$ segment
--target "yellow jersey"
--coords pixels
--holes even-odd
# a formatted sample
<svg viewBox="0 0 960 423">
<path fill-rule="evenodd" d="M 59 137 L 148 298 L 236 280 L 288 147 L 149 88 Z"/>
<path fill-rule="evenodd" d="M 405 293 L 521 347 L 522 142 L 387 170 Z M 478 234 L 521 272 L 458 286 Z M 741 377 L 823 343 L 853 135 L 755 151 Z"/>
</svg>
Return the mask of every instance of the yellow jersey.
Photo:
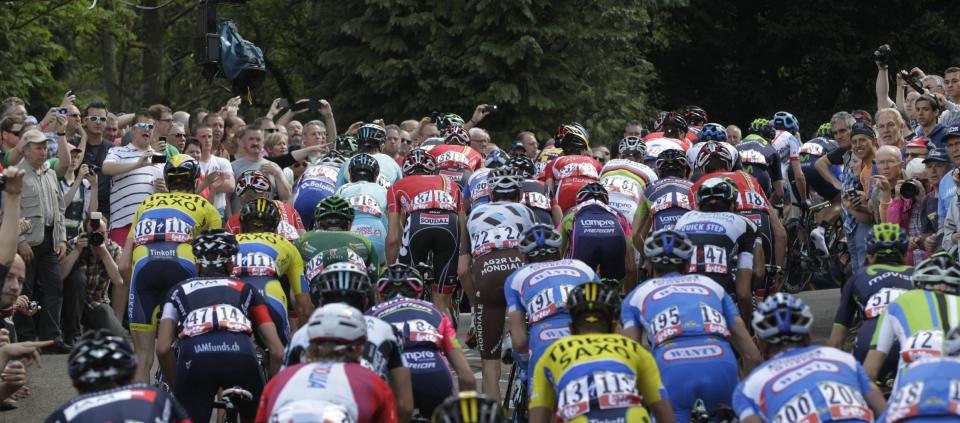
<svg viewBox="0 0 960 423">
<path fill-rule="evenodd" d="M 304 270 L 304 263 L 299 252 L 291 242 L 276 233 L 267 232 L 259 233 L 242 233 L 235 235 L 239 246 L 239 251 L 234 260 L 233 276 L 241 278 L 246 277 L 267 277 L 276 278 L 285 277 L 294 295 L 307 292 L 303 278 Z"/>
<path fill-rule="evenodd" d="M 197 234 L 204 230 L 222 228 L 222 219 L 217 209 L 206 199 L 196 194 L 173 192 L 175 193 L 156 193 L 149 196 L 139 207 L 134 217 L 128 237 L 138 246 L 158 242 L 190 243 Z"/>
</svg>

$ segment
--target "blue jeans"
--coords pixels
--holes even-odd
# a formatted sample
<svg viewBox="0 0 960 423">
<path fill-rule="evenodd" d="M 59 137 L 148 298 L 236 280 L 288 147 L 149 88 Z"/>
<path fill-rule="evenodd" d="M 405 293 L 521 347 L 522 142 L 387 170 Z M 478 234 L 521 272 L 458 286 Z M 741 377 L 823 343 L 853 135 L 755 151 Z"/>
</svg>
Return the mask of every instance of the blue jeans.
<svg viewBox="0 0 960 423">
<path fill-rule="evenodd" d="M 865 265 L 866 255 L 866 239 L 868 234 L 871 229 L 870 225 L 861 224 L 856 224 L 856 227 L 853 233 L 847 233 L 847 243 L 850 254 L 852 267 L 851 271 L 855 272 Z"/>
</svg>

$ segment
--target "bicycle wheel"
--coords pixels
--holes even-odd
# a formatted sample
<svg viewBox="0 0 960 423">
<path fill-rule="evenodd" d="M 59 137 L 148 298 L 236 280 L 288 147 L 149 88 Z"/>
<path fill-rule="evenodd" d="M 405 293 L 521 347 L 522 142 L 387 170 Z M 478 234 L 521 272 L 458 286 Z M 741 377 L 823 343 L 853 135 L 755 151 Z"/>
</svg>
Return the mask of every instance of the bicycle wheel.
<svg viewBox="0 0 960 423">
<path fill-rule="evenodd" d="M 511 384 L 511 389 L 508 393 L 510 414 L 509 413 L 510 421 L 514 423 L 525 423 L 529 421 L 527 400 L 528 396 L 527 387 L 525 381 L 525 375 L 526 371 L 522 368 L 520 362 L 514 362 L 511 374 L 513 377 Z"/>
<path fill-rule="evenodd" d="M 806 261 L 809 248 L 803 240 L 803 231 L 806 229 L 795 220 L 793 220 L 787 223 L 788 243 L 787 254 L 786 256 L 783 283 L 779 290 L 793 294 L 803 291 L 809 283 L 812 274 Z"/>
</svg>

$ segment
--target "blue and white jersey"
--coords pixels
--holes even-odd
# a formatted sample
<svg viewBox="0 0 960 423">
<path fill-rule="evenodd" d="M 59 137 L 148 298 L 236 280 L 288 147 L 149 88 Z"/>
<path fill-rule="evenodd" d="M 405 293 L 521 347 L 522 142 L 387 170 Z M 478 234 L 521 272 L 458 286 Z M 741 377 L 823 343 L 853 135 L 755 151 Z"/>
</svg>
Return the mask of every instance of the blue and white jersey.
<svg viewBox="0 0 960 423">
<path fill-rule="evenodd" d="M 481 204 L 487 204 L 490 200 L 490 190 L 487 184 L 487 178 L 489 174 L 493 169 L 487 168 L 480 168 L 473 172 L 467 180 L 463 190 L 464 197 L 470 201 L 471 207 Z"/>
<path fill-rule="evenodd" d="M 310 165 L 296 182 L 293 188 L 294 203 L 298 196 L 308 191 L 313 192 L 318 191 L 322 193 L 324 197 L 331 195 L 336 191 L 336 181 L 338 169 L 333 166 L 322 164 Z"/>
<path fill-rule="evenodd" d="M 643 328 L 654 348 L 677 337 L 689 337 L 705 335 L 715 335 L 726 337 L 730 335 L 729 326 L 733 325 L 739 316 L 739 312 L 731 298 L 720 285 L 708 277 L 696 274 L 682 275 L 675 272 L 662 277 L 651 279 L 642 283 L 627 296 L 621 309 L 621 321 L 624 328 L 639 326 Z"/>
<path fill-rule="evenodd" d="M 336 194 L 346 199 L 353 207 L 357 217 L 366 216 L 374 217 L 383 221 L 385 228 L 387 223 L 386 210 L 387 212 L 387 188 L 377 183 L 361 181 L 359 182 L 348 183 L 342 186 L 337 190 Z"/>
<path fill-rule="evenodd" d="M 788 350 L 777 355 L 759 366 L 738 385 L 733 397 L 733 407 L 742 422 L 749 416 L 758 415 L 763 421 L 780 423 L 793 422 L 818 422 L 841 420 L 873 422 L 874 416 L 863 395 L 873 391 L 874 386 L 861 366 L 852 355 L 831 347 L 817 346 L 808 346 Z"/>
<path fill-rule="evenodd" d="M 403 177 L 401 169 L 399 165 L 394 158 L 382 153 L 374 153 L 370 155 L 378 161 L 380 172 L 377 182 L 386 187 L 388 187 Z M 347 171 L 350 161 L 348 158 L 339 169 L 336 181 L 337 187 L 341 186 L 349 182 L 348 172 Z"/>
<path fill-rule="evenodd" d="M 960 357 L 930 357 L 916 361 L 900 371 L 886 409 L 878 422 L 895 422 L 918 417 L 936 417 L 960 419 Z"/>
<path fill-rule="evenodd" d="M 532 325 L 553 316 L 567 312 L 565 304 L 569 293 L 575 287 L 591 281 L 598 282 L 599 278 L 594 270 L 580 260 L 572 259 L 564 259 L 555 261 L 532 263 L 526 265 L 514 271 L 505 281 L 504 288 L 508 312 L 522 311 L 526 314 L 528 322 Z"/>
</svg>

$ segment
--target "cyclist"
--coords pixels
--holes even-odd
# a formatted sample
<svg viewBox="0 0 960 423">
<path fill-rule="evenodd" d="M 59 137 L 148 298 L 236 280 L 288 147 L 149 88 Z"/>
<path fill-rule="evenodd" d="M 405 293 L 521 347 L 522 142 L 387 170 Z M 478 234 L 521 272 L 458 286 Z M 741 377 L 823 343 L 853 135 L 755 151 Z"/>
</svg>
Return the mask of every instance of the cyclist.
<svg viewBox="0 0 960 423">
<path fill-rule="evenodd" d="M 194 421 L 209 421 L 218 389 L 238 386 L 253 394 L 253 401 L 244 401 L 239 404 L 240 415 L 247 420 L 256 414 L 256 402 L 265 383 L 258 360 L 257 351 L 249 335 L 255 330 L 269 353 L 269 370 L 272 375 L 279 369 L 283 349 L 265 300 L 253 285 L 228 277 L 232 272 L 234 258 L 238 252 L 238 245 L 233 235 L 221 229 L 202 232 L 193 242 L 192 249 L 197 261 L 198 277 L 185 280 L 173 288 L 164 304 L 157 334 L 157 354 L 166 382 Z M 179 354 L 174 355 L 171 345 L 179 337 Z"/>
<path fill-rule="evenodd" d="M 544 148 L 540 153 L 535 164 L 536 166 L 536 179 L 541 181 L 545 180 L 545 173 L 547 164 L 551 162 L 554 159 L 562 155 L 563 150 L 559 148 Z"/>
<path fill-rule="evenodd" d="M 501 411 L 497 400 L 478 392 L 468 391 L 446 399 L 434 413 L 432 419 L 432 423 L 504 423 L 508 422 Z"/>
<path fill-rule="evenodd" d="M 411 392 L 411 374 L 404 357 L 399 332 L 389 323 L 372 315 L 366 315 L 367 343 L 361 363 L 388 382 L 397 400 L 398 415 L 405 421 L 413 410 L 414 401 Z M 311 295 L 315 305 L 320 306 L 328 304 L 343 303 L 362 311 L 369 310 L 374 301 L 374 290 L 364 267 L 348 262 L 337 262 L 329 265 L 310 282 Z M 287 349 L 285 356 L 285 365 L 290 366 L 304 362 L 304 354 L 309 346 L 309 328 L 304 327 L 297 331 Z"/>
<path fill-rule="evenodd" d="M 810 234 L 815 247 L 824 255 L 830 254 L 826 247 L 825 233 L 827 227 L 838 219 L 841 211 L 840 204 L 840 191 L 822 176 L 815 166 L 819 159 L 833 153 L 838 147 L 836 143 L 824 137 L 819 136 L 801 145 L 800 150 L 800 163 L 808 187 L 818 194 L 822 198 L 831 203 L 830 207 L 821 212 L 817 217 L 818 227 L 813 229 Z M 842 173 L 842 167 L 838 165 L 830 165 L 830 172 L 839 180 Z M 794 180 L 792 167 L 788 172 L 788 178 Z"/>
<path fill-rule="evenodd" d="M 551 225 L 539 224 L 526 229 L 520 241 L 519 247 L 529 263 L 510 274 L 504 284 L 513 353 L 529 357 L 529 367 L 526 371 L 525 383 L 529 384 L 534 365 L 553 342 L 569 335 L 570 316 L 565 306 L 569 292 L 575 287 L 588 282 L 600 282 L 594 270 L 582 262 L 574 259 L 560 259 L 561 236 Z"/>
<path fill-rule="evenodd" d="M 241 173 L 236 183 L 235 194 L 239 200 L 239 204 L 245 204 L 258 198 L 271 199 L 271 183 L 269 178 L 260 171 L 251 169 Z M 292 205 L 286 202 L 278 200 L 272 200 L 277 206 L 281 214 L 281 219 L 276 232 L 289 241 L 294 242 L 306 231 L 300 215 Z M 235 234 L 241 233 L 240 218 L 239 213 L 235 213 L 227 221 L 225 228 Z"/>
<path fill-rule="evenodd" d="M 634 219 L 635 213 L 640 202 L 645 188 L 657 180 L 657 176 L 653 169 L 642 163 L 645 153 L 645 145 L 640 137 L 625 137 L 619 143 L 619 158 L 608 161 L 601 170 L 599 182 L 608 192 L 610 206 L 618 211 L 631 223 Z"/>
<path fill-rule="evenodd" d="M 694 105 L 689 105 L 684 107 L 682 115 L 690 127 L 690 130 L 698 134 L 700 134 L 707 124 L 708 118 L 706 111 L 699 107 Z"/>
<path fill-rule="evenodd" d="M 947 253 L 943 252 L 933 255 L 917 265 L 911 278 L 914 289 L 903 293 L 890 303 L 880 316 L 870 344 L 870 349 L 864 361 L 864 367 L 870 376 L 876 379 L 895 342 L 900 341 L 899 369 L 922 357 L 941 355 L 944 329 L 960 326 L 960 315 L 950 310 L 960 310 L 960 271 L 954 258 Z"/>
<path fill-rule="evenodd" d="M 572 335 L 558 340 L 548 347 L 534 367 L 530 404 L 530 423 L 549 423 L 556 418 L 569 422 L 619 421 L 630 422 L 649 422 L 648 409 L 659 423 L 671 423 L 675 420 L 654 359 L 639 343 L 614 332 L 619 316 L 620 301 L 618 291 L 596 282 L 588 282 L 575 288 L 569 293 L 566 306 L 571 318 L 570 329 Z"/>
<path fill-rule="evenodd" d="M 507 304 L 504 297 L 504 280 L 516 269 L 524 264 L 525 258 L 517 247 L 522 234 L 535 223 L 536 218 L 531 210 L 519 202 L 522 195 L 522 178 L 519 173 L 511 168 L 503 168 L 493 171 L 487 180 L 492 202 L 475 206 L 469 216 L 466 223 L 469 240 L 461 239 L 461 264 L 469 264 L 470 276 L 460 278 L 465 292 L 474 307 L 473 317 L 482 363 L 482 392 L 499 398 L 500 350 Z"/>
<path fill-rule="evenodd" d="M 676 150 L 685 153 L 685 151 L 680 147 L 681 141 L 674 139 L 662 138 L 646 139 L 645 141 L 646 147 L 646 153 L 644 159 L 644 164 L 655 169 L 655 163 L 658 156 L 663 152 L 669 150 Z"/>
<path fill-rule="evenodd" d="M 955 421 L 960 411 L 957 407 L 957 397 L 960 384 L 960 327 L 953 327 L 943 340 L 943 356 L 920 359 L 901 370 L 886 410 L 878 421 L 886 422 Z"/>
<path fill-rule="evenodd" d="M 386 140 L 386 131 L 381 125 L 374 123 L 368 123 L 361 126 L 356 133 L 357 153 L 364 153 L 373 156 L 379 164 L 380 172 L 377 182 L 386 187 L 396 182 L 403 176 L 400 167 L 394 159 L 390 156 L 381 152 L 383 145 Z M 336 181 L 336 186 L 339 187 L 350 181 L 347 178 L 348 174 L 347 170 L 348 166 L 345 161 L 340 167 Z"/>
<path fill-rule="evenodd" d="M 799 124 L 795 116 L 787 112 L 781 111 L 774 114 L 771 120 L 776 132 L 770 144 L 777 150 L 780 161 L 782 175 L 788 175 L 788 169 L 792 170 L 794 176 L 792 182 L 796 187 L 797 192 L 791 195 L 790 191 L 785 191 L 785 204 L 789 206 L 791 199 L 802 206 L 807 199 L 807 192 L 805 176 L 802 171 L 799 159 L 799 149 L 801 145 L 798 137 L 799 131 Z"/>
<path fill-rule="evenodd" d="M 703 175 L 699 166 L 693 166 L 698 164 L 698 159 L 703 148 L 711 142 L 726 149 L 734 164 L 738 163 L 739 161 L 737 148 L 727 142 L 727 137 L 725 128 L 721 125 L 715 123 L 711 123 L 706 125 L 700 133 L 696 143 L 686 150 L 688 164 L 692 165 L 693 175 L 692 180 L 696 181 Z"/>
<path fill-rule="evenodd" d="M 767 197 L 775 204 L 779 204 L 783 197 L 783 189 L 784 177 L 781 172 L 780 160 L 777 150 L 761 135 L 763 127 L 769 123 L 767 119 L 757 119 L 751 123 L 750 132 L 736 147 L 739 155 L 742 170 L 752 175 L 759 183 Z"/>
<path fill-rule="evenodd" d="M 490 190 L 487 184 L 487 179 L 491 171 L 506 166 L 509 159 L 501 150 L 495 150 L 484 160 L 484 166 L 474 171 L 467 180 L 463 190 L 464 196 L 469 205 L 468 209 L 478 204 L 483 204 L 490 201 Z"/>
<path fill-rule="evenodd" d="M 298 180 L 293 190 L 292 204 L 301 217 L 306 228 L 314 228 L 313 213 L 318 203 L 336 192 L 338 172 L 345 159 L 336 151 L 332 151 L 322 156 L 318 163 L 308 166 Z"/>
<path fill-rule="evenodd" d="M 110 421 L 191 422 L 190 417 L 180 404 L 168 393 L 147 384 L 131 384 L 137 364 L 137 359 L 130 345 L 122 338 L 101 330 L 87 332 L 81 337 L 67 359 L 68 373 L 79 395 L 56 410 L 46 419 L 46 423 L 63 423 L 74 421 L 106 422 Z"/>
<path fill-rule="evenodd" d="M 741 311 L 741 316 L 750 312 L 752 305 L 751 285 L 752 267 L 754 262 L 753 253 L 755 249 L 756 226 L 751 220 L 732 212 L 736 208 L 737 187 L 726 177 L 710 177 L 705 179 L 694 192 L 699 210 L 686 213 L 676 221 L 674 229 L 685 234 L 695 246 L 689 265 L 689 273 L 698 273 L 709 277 L 724 287 L 727 292 L 732 294 Z"/>
<path fill-rule="evenodd" d="M 838 348 L 843 346 L 850 328 L 858 326 L 853 354 L 858 361 L 863 362 L 870 347 L 870 342 L 877 326 L 878 319 L 889 303 L 912 288 L 911 277 L 914 268 L 905 264 L 908 241 L 905 231 L 897 224 L 884 223 L 874 225 L 866 240 L 868 255 L 871 264 L 856 271 L 843 287 L 841 296 L 830 337 L 826 345 Z M 893 346 L 894 353 L 887 356 L 877 382 L 884 383 L 892 380 L 896 373 L 899 347 Z"/>
<path fill-rule="evenodd" d="M 387 218 L 386 214 L 387 204 L 387 188 L 376 182 L 380 174 L 379 162 L 372 155 L 361 153 L 351 157 L 347 172 L 350 182 L 340 187 L 335 194 L 345 198 L 354 208 L 355 216 L 350 231 L 364 236 L 370 240 L 379 257 L 385 257 L 385 241 L 387 234 Z"/>
<path fill-rule="evenodd" d="M 381 261 L 370 240 L 359 234 L 350 231 L 355 216 L 353 207 L 342 196 L 334 195 L 323 199 L 317 206 L 315 213 L 315 230 L 308 232 L 297 241 L 296 245 L 305 263 L 310 264 L 312 259 L 320 252 L 345 246 L 350 248 L 360 256 L 367 265 L 370 272 L 377 273 L 381 265 Z M 306 272 L 314 271 L 307 265 Z"/>
<path fill-rule="evenodd" d="M 374 372 L 359 364 L 367 343 L 367 323 L 360 311 L 343 303 L 332 303 L 319 308 L 312 313 L 306 327 L 309 344 L 306 350 L 306 363 L 292 366 L 280 371 L 265 387 L 261 396 L 255 423 L 266 423 L 274 421 L 275 416 L 288 407 L 295 407 L 297 402 L 324 401 L 345 407 L 350 415 L 350 421 L 361 423 L 398 422 L 396 402 L 390 387 Z"/>
<path fill-rule="evenodd" d="M 743 423 L 754 423 L 765 421 L 781 422 L 838 420 L 872 422 L 886 405 L 882 394 L 875 387 L 860 364 L 849 354 L 831 347 L 811 345 L 810 333 L 813 317 L 809 307 L 797 298 L 785 293 L 778 293 L 765 299 L 753 313 L 752 325 L 760 341 L 761 349 L 768 358 L 739 384 L 733 395 L 733 407 Z"/>
<path fill-rule="evenodd" d="M 436 166 L 438 174 L 450 177 L 462 190 L 471 173 L 482 167 L 484 163 L 483 157 L 475 150 L 468 146 L 470 139 L 466 130 L 461 126 L 453 124 L 447 128 L 443 144 L 432 148 L 428 151 L 436 160 Z"/>
<path fill-rule="evenodd" d="M 709 411 L 731 402 L 731 394 L 738 381 L 738 365 L 734 350 L 743 358 L 744 372 L 748 372 L 762 360 L 732 300 L 722 287 L 711 279 L 701 275 L 685 275 L 694 247 L 684 234 L 670 229 L 655 231 L 644 243 L 644 255 L 651 264 L 654 278 L 644 282 L 626 297 L 620 316 L 626 336 L 640 343 L 642 333 L 646 333 L 672 405 L 677 421 L 688 422 L 694 404 L 698 399 L 703 401 Z"/>
<path fill-rule="evenodd" d="M 644 140 L 648 142 L 660 138 L 669 139 L 677 143 L 680 148 L 685 151 L 698 139 L 698 134 L 689 130 L 689 125 L 685 118 L 679 113 L 673 112 L 666 112 L 661 114 L 662 117 L 658 116 L 658 121 L 655 125 L 655 131 L 645 136 Z"/>
<path fill-rule="evenodd" d="M 431 415 L 441 402 L 456 392 L 450 371 L 452 367 L 457 376 L 461 390 L 475 389 L 476 381 L 458 340 L 449 316 L 428 302 L 421 300 L 425 281 L 418 270 L 402 263 L 397 263 L 388 267 L 378 281 L 377 288 L 381 302 L 366 313 L 381 319 L 397 328 L 401 333 L 403 353 L 410 371 L 413 389 L 414 406 L 421 416 Z"/>
<path fill-rule="evenodd" d="M 600 163 L 590 155 L 589 136 L 585 128 L 577 123 L 561 125 L 557 130 L 555 137 L 559 146 L 563 151 L 562 156 L 552 159 L 546 166 L 542 179 L 550 192 L 554 192 L 554 207 L 558 207 L 560 216 L 565 215 L 568 210 L 576 204 L 575 200 L 578 192 L 586 184 L 598 181 L 601 168 Z"/>
<path fill-rule="evenodd" d="M 680 217 L 691 209 L 691 203 L 688 196 L 692 185 L 688 178 L 690 171 L 686 157 L 682 150 L 665 150 L 658 155 L 655 165 L 659 179 L 647 187 L 643 195 L 643 199 L 639 205 L 633 221 L 633 226 L 636 230 L 633 236 L 633 245 L 637 250 L 641 251 L 647 235 L 652 230 L 671 228 Z"/>
<path fill-rule="evenodd" d="M 507 166 L 519 172 L 523 179 L 522 186 L 523 192 L 521 203 L 533 211 L 536 218 L 536 223 L 551 223 L 556 224 L 561 220 L 561 216 L 554 216 L 550 198 L 550 194 L 544 183 L 535 179 L 536 170 L 533 161 L 529 158 L 525 156 L 513 156 L 507 162 Z"/>
<path fill-rule="evenodd" d="M 452 306 L 452 294 L 456 287 L 458 272 L 458 248 L 465 233 L 466 218 L 464 214 L 463 197 L 457 184 L 448 177 L 436 174 L 436 162 L 433 156 L 421 149 L 412 149 L 404 160 L 404 177 L 388 189 L 388 215 L 389 225 L 387 243 L 387 263 L 401 262 L 409 265 L 428 262 L 428 257 L 432 254 L 433 259 L 430 263 L 437 278 L 434 288 L 433 302 L 442 310 L 450 310 Z"/>
<path fill-rule="evenodd" d="M 130 232 L 121 259 L 122 264 L 132 256 L 132 272 L 128 316 L 133 344 L 139 360 L 135 381 L 147 382 L 153 362 L 157 315 L 168 291 L 178 283 L 196 274 L 190 243 L 195 235 L 206 229 L 220 228 L 222 224 L 219 212 L 209 201 L 194 193 L 195 183 L 200 173 L 199 163 L 190 156 L 181 154 L 168 160 L 164 168 L 164 181 L 169 192 L 152 194 L 141 204 L 134 217 Z"/>
<path fill-rule="evenodd" d="M 636 264 L 634 255 L 626 253 L 631 250 L 628 244 L 632 234 L 629 222 L 617 211 L 608 205 L 608 195 L 606 189 L 598 183 L 591 183 L 582 187 L 576 197 L 577 205 L 571 209 L 564 218 L 561 227 L 562 251 L 565 258 L 579 259 L 596 270 L 601 277 L 622 280 L 629 289 L 635 281 Z"/>
<path fill-rule="evenodd" d="M 302 281 L 304 267 L 304 263 L 297 249 L 293 244 L 276 233 L 280 218 L 280 212 L 275 203 L 270 200 L 260 198 L 244 204 L 239 214 L 242 233 L 235 236 L 238 246 L 238 252 L 234 259 L 233 270 L 231 276 L 255 287 L 265 299 L 282 344 L 286 345 L 289 340 L 291 326 L 288 315 L 288 298 L 293 299 L 297 314 L 301 318 L 300 325 L 304 324 L 312 309 L 307 290 Z M 284 279 L 290 290 L 286 289 L 280 279 Z"/>
</svg>

